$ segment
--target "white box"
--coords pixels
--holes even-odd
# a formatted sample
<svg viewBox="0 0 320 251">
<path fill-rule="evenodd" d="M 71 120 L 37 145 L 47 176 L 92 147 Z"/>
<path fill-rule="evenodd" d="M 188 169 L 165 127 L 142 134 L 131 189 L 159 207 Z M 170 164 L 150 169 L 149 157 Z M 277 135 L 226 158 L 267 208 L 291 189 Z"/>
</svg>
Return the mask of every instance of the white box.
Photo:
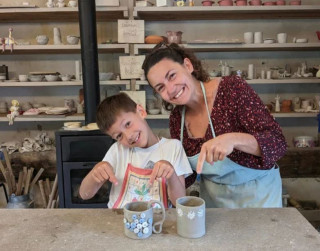
<svg viewBox="0 0 320 251">
<path fill-rule="evenodd" d="M 96 0 L 95 3 L 96 1 L 96 6 L 120 6 L 119 0 Z"/>
<path fill-rule="evenodd" d="M 156 0 L 156 6 L 159 7 L 172 6 L 174 5 L 174 1 L 172 0 Z"/>
</svg>

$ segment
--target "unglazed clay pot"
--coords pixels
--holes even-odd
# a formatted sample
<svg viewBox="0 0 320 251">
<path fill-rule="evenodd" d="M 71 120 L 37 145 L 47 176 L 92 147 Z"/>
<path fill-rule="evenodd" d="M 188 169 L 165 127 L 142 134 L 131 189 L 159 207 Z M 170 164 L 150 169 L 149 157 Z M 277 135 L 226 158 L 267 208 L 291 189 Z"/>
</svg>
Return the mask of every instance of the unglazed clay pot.
<svg viewBox="0 0 320 251">
<path fill-rule="evenodd" d="M 286 4 L 285 0 L 278 0 L 277 2 L 276 0 L 276 5 L 286 5 Z"/>
<path fill-rule="evenodd" d="M 206 0 L 201 2 L 203 6 L 212 6 L 214 3 L 215 2 L 210 0 Z"/>
<path fill-rule="evenodd" d="M 236 0 L 235 2 L 236 6 L 246 6 L 247 4 L 247 0 Z"/>
<path fill-rule="evenodd" d="M 293 0 L 292 2 L 291 0 L 289 4 L 292 5 L 301 5 L 301 1 L 299 0 Z"/>
<path fill-rule="evenodd" d="M 232 0 L 222 0 L 218 2 L 219 6 L 233 6 L 233 4 Z"/>
<path fill-rule="evenodd" d="M 267 1 L 269 2 L 264 2 L 263 5 L 268 6 L 276 5 L 276 2 Z"/>
<path fill-rule="evenodd" d="M 250 2 L 249 0 L 249 5 L 255 6 L 259 6 L 262 5 L 262 1 L 260 0 L 251 0 Z"/>
</svg>

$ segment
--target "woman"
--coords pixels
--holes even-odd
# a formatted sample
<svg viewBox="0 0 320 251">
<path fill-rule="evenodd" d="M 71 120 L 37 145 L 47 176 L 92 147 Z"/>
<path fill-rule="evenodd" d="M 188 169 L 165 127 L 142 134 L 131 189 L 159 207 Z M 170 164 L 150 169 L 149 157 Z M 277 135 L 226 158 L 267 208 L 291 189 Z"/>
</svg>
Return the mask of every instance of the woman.
<svg viewBox="0 0 320 251">
<path fill-rule="evenodd" d="M 195 57 L 193 53 L 175 44 L 168 45 L 160 44 L 146 57 L 143 67 L 146 76 L 150 84 L 161 96 L 167 109 L 172 110 L 170 117 L 170 129 L 171 137 L 181 140 L 193 170 L 201 173 L 200 196 L 205 199 L 207 207 L 241 208 L 246 207 L 282 207 L 282 187 L 280 174 L 275 162 L 285 154 L 286 148 L 285 139 L 279 126 L 267 110 L 261 100 L 251 87 L 240 77 L 235 76 L 210 79 L 208 75 L 202 67 L 201 62 Z"/>
</svg>

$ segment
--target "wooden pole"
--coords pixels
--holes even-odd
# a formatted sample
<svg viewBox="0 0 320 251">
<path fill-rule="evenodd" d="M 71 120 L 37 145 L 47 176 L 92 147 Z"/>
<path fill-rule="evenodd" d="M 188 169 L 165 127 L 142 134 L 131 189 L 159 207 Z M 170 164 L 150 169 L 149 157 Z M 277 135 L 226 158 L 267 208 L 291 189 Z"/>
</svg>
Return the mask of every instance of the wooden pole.
<svg viewBox="0 0 320 251">
<path fill-rule="evenodd" d="M 16 196 L 21 195 L 22 187 L 23 175 L 23 171 L 20 171 L 19 174 L 18 182 L 17 187 L 16 193 L 14 194 L 18 195 Z"/>
<path fill-rule="evenodd" d="M 12 191 L 13 193 L 16 189 L 16 186 L 15 177 L 12 170 L 10 159 L 7 151 L 6 148 L 2 148 L 2 152 L 4 153 L 4 157 L 6 162 L 7 167 L 9 171 L 10 180 L 11 180 Z"/>
<path fill-rule="evenodd" d="M 57 188 L 58 182 L 58 178 L 57 174 L 56 174 L 53 186 L 49 197 L 49 201 L 47 207 L 47 208 L 51 208 L 51 205 L 54 198 L 53 198 L 55 195 Z"/>
<path fill-rule="evenodd" d="M 24 195 L 28 194 L 29 190 L 30 181 L 32 176 L 32 174 L 34 170 L 34 168 L 30 168 L 28 171 L 28 172 L 25 185 Z"/>
<path fill-rule="evenodd" d="M 36 175 L 32 181 L 30 187 L 31 189 L 33 187 L 35 183 L 36 183 L 43 172 L 44 170 L 44 168 L 40 168 Z"/>
<path fill-rule="evenodd" d="M 47 202 L 45 193 L 43 184 L 43 180 L 39 180 L 39 182 L 38 182 L 41 194 L 43 205 L 44 208 L 46 208 Z"/>
<path fill-rule="evenodd" d="M 51 191 L 50 182 L 49 178 L 46 178 L 45 183 L 45 193 L 47 198 L 49 199 L 49 198 Z"/>
</svg>

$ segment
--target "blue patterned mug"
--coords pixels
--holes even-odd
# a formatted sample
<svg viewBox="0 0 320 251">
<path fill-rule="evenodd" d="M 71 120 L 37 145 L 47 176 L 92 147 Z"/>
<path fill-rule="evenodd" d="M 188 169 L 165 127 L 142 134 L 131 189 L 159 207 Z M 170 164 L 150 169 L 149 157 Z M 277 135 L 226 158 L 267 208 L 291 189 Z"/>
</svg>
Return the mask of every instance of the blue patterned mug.
<svg viewBox="0 0 320 251">
<path fill-rule="evenodd" d="M 126 204 L 123 209 L 124 211 L 124 232 L 127 237 L 134 239 L 145 239 L 149 237 L 152 233 L 161 233 L 162 229 L 162 225 L 165 219 L 165 208 L 161 201 L 151 200 L 148 202 L 131 202 Z M 162 214 L 161 220 L 154 222 L 153 217 L 153 204 L 157 204 L 161 207 L 154 210 L 160 210 Z M 156 226 L 159 226 L 157 231 Z"/>
</svg>

